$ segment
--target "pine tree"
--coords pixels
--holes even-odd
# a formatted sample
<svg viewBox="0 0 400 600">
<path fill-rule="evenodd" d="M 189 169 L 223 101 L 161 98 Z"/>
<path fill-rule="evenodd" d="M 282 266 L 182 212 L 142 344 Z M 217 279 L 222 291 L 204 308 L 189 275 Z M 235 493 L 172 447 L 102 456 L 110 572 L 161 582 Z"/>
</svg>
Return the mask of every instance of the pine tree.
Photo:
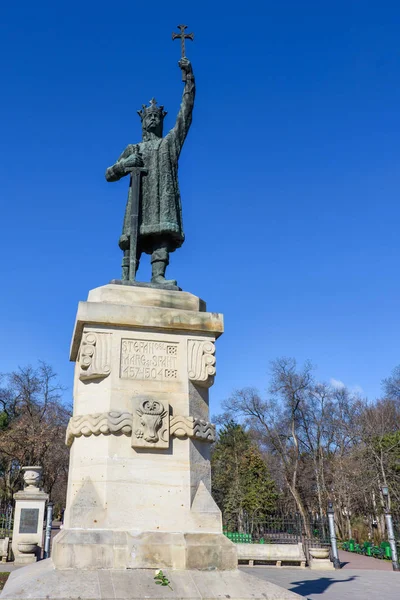
<svg viewBox="0 0 400 600">
<path fill-rule="evenodd" d="M 219 436 L 212 455 L 213 497 L 222 511 L 224 526 L 230 530 L 242 532 L 256 520 L 260 521 L 269 512 L 273 511 L 276 506 L 277 495 L 274 483 L 259 450 L 252 442 L 247 432 L 238 424 L 230 420 L 219 432 Z"/>
</svg>

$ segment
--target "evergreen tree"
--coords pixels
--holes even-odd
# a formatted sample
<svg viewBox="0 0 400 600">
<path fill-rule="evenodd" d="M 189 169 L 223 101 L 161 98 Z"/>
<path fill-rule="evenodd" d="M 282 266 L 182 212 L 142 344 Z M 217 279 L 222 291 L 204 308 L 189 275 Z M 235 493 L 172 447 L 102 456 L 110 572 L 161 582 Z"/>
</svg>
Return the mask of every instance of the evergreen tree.
<svg viewBox="0 0 400 600">
<path fill-rule="evenodd" d="M 220 431 L 217 443 L 215 445 L 212 456 L 212 474 L 213 496 L 222 512 L 224 525 L 230 530 L 242 532 L 247 528 L 251 529 L 254 521 L 260 521 L 268 513 L 274 510 L 276 506 L 277 495 L 274 482 L 271 478 L 267 467 L 258 448 L 253 444 L 247 432 L 238 424 L 230 420 Z"/>
</svg>

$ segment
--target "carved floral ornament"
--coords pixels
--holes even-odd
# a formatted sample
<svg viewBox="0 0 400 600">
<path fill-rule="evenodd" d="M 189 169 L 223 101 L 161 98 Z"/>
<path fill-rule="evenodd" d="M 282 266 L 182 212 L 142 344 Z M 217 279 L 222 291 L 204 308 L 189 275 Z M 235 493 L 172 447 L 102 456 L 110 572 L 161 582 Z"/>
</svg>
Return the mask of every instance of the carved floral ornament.
<svg viewBox="0 0 400 600">
<path fill-rule="evenodd" d="M 204 420 L 183 416 L 169 416 L 169 404 L 165 407 L 161 402 L 149 399 L 137 398 L 134 402 L 134 414 L 124 411 L 115 411 L 77 416 L 71 418 L 68 425 L 66 435 L 66 445 L 71 446 L 75 438 L 102 435 L 125 435 L 131 437 L 131 445 L 135 448 L 168 448 L 170 435 L 181 439 L 192 438 L 211 443 L 216 440 L 215 425 Z"/>
<path fill-rule="evenodd" d="M 79 357 L 80 371 L 79 377 L 82 381 L 103 378 L 107 377 L 111 371 L 111 333 L 107 333 L 95 331 L 90 331 L 83 334 Z"/>
<path fill-rule="evenodd" d="M 215 344 L 210 341 L 206 340 L 188 339 L 188 375 L 190 380 L 202 387 L 211 387 L 214 382 L 214 377 L 216 373 L 215 362 L 216 364 L 215 351 Z"/>
</svg>

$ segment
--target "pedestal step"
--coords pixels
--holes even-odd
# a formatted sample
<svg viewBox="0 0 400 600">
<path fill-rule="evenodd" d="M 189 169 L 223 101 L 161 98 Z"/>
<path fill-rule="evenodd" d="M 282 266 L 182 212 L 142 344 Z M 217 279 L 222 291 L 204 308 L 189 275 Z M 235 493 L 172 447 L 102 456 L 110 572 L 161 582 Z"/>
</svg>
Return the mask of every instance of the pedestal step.
<svg viewBox="0 0 400 600">
<path fill-rule="evenodd" d="M 60 569 L 148 569 L 166 568 L 173 569 L 221 570 L 235 569 L 237 565 L 237 554 L 235 545 L 222 534 L 200 533 L 145 532 L 135 535 L 130 532 L 123 531 L 85 530 L 62 530 L 54 540 L 52 556 L 55 566 Z"/>
<path fill-rule="evenodd" d="M 56 570 L 50 558 L 12 573 L 1 595 L 1 600 L 18 600 L 29 596 L 29 600 L 119 600 L 161 600 L 167 598 L 173 600 L 207 600 L 220 598 L 234 600 L 299 600 L 301 596 L 238 570 L 226 571 L 164 571 L 170 582 L 170 588 L 155 584 L 154 577 L 154 570 L 144 569 L 124 570 Z"/>
</svg>

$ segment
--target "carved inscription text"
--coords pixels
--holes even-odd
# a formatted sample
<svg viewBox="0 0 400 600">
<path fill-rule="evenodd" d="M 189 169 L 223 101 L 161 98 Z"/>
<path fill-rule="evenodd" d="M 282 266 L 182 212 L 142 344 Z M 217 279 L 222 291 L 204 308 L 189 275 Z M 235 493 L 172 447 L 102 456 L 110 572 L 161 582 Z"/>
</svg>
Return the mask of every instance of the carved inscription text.
<svg viewBox="0 0 400 600">
<path fill-rule="evenodd" d="M 19 533 L 37 533 L 38 529 L 39 515 L 39 509 L 21 509 L 21 513 L 19 529 Z"/>
<path fill-rule="evenodd" d="M 152 380 L 157 381 L 176 380 L 179 378 L 178 373 L 178 344 L 172 342 L 152 341 L 136 339 L 122 339 L 121 344 L 121 354 L 120 377 L 137 380 Z"/>
</svg>

